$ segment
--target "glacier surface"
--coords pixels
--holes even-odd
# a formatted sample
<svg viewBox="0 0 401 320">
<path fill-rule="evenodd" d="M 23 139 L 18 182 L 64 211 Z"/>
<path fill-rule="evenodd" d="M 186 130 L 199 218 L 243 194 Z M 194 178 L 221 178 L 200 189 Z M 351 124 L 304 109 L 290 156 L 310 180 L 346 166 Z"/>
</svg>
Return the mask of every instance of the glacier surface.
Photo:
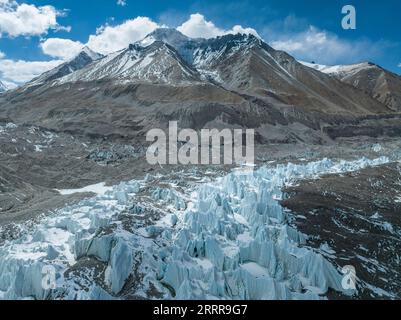
<svg viewBox="0 0 401 320">
<path fill-rule="evenodd" d="M 148 298 L 181 299 L 323 299 L 330 288 L 348 295 L 355 293 L 341 287 L 342 275 L 339 267 L 332 264 L 318 252 L 305 246 L 307 237 L 289 225 L 289 214 L 280 205 L 278 200 L 282 198 L 282 187 L 302 179 L 314 178 L 327 173 L 349 172 L 390 162 L 388 158 L 382 157 L 372 160 L 365 158 L 354 161 L 333 161 L 328 159 L 304 164 L 282 164 L 253 170 L 239 168 L 223 177 L 179 191 L 172 182 L 169 188 L 154 185 L 155 177 L 147 176 L 144 180 L 124 182 L 97 196 L 66 207 L 44 218 L 32 228 L 27 229 L 19 238 L 6 240 L 0 247 L 0 299 L 105 299 L 122 298 L 128 294 Z M 69 273 L 84 257 L 91 257 L 105 266 L 105 272 L 95 281 L 82 281 L 88 275 L 83 272 Z M 155 223 L 144 224 L 136 227 L 136 223 L 149 212 L 149 207 L 161 214 Z M 54 271 L 55 286 L 50 288 L 43 285 L 49 265 Z M 151 190 L 146 206 L 140 196 L 146 190 Z"/>
</svg>

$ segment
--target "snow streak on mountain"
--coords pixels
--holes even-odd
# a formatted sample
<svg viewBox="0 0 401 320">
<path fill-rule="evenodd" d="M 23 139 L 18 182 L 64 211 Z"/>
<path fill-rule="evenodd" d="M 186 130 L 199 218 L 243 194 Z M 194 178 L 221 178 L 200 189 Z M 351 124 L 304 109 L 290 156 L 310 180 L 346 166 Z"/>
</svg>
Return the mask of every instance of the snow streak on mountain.
<svg viewBox="0 0 401 320">
<path fill-rule="evenodd" d="M 305 65 L 332 76 L 361 90 L 366 92 L 374 98 L 387 106 L 394 111 L 401 111 L 401 77 L 391 72 L 386 70 L 375 64 L 368 62 L 350 65 L 343 65 L 329 66 L 300 62 Z"/>
<path fill-rule="evenodd" d="M 49 71 L 34 79 L 26 85 L 31 86 L 41 85 L 51 81 L 62 77 L 81 69 L 89 64 L 94 61 L 101 59 L 103 55 L 94 52 L 90 49 L 88 47 L 84 47 L 80 53 L 76 57 L 69 61 L 64 63 L 57 67 Z"/>
<path fill-rule="evenodd" d="M 0 93 L 7 91 L 7 87 L 0 81 Z"/>
</svg>

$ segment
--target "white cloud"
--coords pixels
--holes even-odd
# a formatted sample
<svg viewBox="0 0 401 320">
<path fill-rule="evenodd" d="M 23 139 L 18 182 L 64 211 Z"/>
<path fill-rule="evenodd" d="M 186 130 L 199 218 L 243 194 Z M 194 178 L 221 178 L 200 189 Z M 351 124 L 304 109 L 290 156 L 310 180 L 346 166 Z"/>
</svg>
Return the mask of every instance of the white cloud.
<svg viewBox="0 0 401 320">
<path fill-rule="evenodd" d="M 87 45 L 93 50 L 100 53 L 107 54 L 125 48 L 131 43 L 135 42 L 142 39 L 148 34 L 158 28 L 163 26 L 153 21 L 147 17 L 137 17 L 137 18 L 125 21 L 124 23 L 114 26 L 106 25 L 99 28 L 95 35 L 90 35 Z M 221 29 L 214 25 L 214 23 L 206 20 L 203 15 L 197 13 L 191 15 L 189 19 L 176 29 L 190 37 L 196 38 L 200 37 L 205 38 L 210 38 L 220 36 L 225 34 L 240 33 L 250 33 L 258 36 L 257 32 L 251 28 L 244 28 L 239 25 L 234 26 L 232 29 L 228 30 Z"/>
<path fill-rule="evenodd" d="M 194 38 L 211 38 L 224 35 L 225 34 L 234 34 L 239 33 L 252 34 L 259 37 L 258 33 L 254 29 L 250 28 L 244 28 L 240 25 L 236 25 L 230 30 L 225 30 L 218 27 L 211 21 L 207 21 L 203 15 L 198 13 L 189 15 L 191 17 L 176 29 L 189 37 Z"/>
<path fill-rule="evenodd" d="M 122 6 L 123 6 L 123 7 L 127 5 L 127 1 L 125 0 L 117 0 L 117 5 Z"/>
<path fill-rule="evenodd" d="M 365 40 L 358 40 L 350 41 L 340 38 L 336 35 L 323 30 L 320 30 L 313 26 L 309 26 L 308 30 L 290 35 L 280 35 L 278 40 L 271 41 L 271 45 L 276 49 L 285 51 L 293 55 L 297 58 L 307 61 L 313 60 L 323 64 L 347 63 L 351 63 L 358 60 L 371 59 L 379 54 L 386 44 L 373 44 L 369 41 Z"/>
<path fill-rule="evenodd" d="M 246 27 L 248 28 L 245 28 L 240 25 L 236 25 L 230 30 L 226 32 L 230 34 L 235 34 L 239 33 L 244 34 L 251 34 L 255 36 L 260 38 L 260 37 L 256 30 L 252 28 Z"/>
<path fill-rule="evenodd" d="M 6 58 L 4 57 L 6 56 L 4 52 L 0 51 L 0 59 Z"/>
<path fill-rule="evenodd" d="M 50 38 L 40 43 L 40 47 L 45 54 L 55 58 L 59 58 L 65 60 L 71 59 L 79 53 L 84 46 L 81 42 L 77 41 L 73 41 L 69 39 L 54 38 Z"/>
<path fill-rule="evenodd" d="M 62 12 L 58 11 L 52 6 L 47 5 L 45 6 L 38 6 L 23 3 L 21 4 L 13 0 L 0 0 L 0 36 L 5 33 L 11 37 L 41 35 L 46 33 L 50 29 L 66 28 L 58 25 L 57 17 L 64 14 Z"/>
<path fill-rule="evenodd" d="M 176 29 L 185 35 L 189 37 L 196 38 L 211 38 L 223 35 L 224 31 L 220 28 L 216 27 L 214 23 L 210 21 L 206 21 L 203 15 L 198 13 L 194 14 L 191 14 L 189 19 Z"/>
<path fill-rule="evenodd" d="M 90 35 L 86 45 L 95 51 L 103 54 L 107 54 L 128 47 L 128 45 L 142 39 L 148 34 L 160 27 L 166 27 L 157 23 L 146 17 L 137 17 L 137 18 L 125 21 L 121 24 L 115 26 L 107 25 L 100 27 L 94 35 Z M 198 37 L 209 38 L 226 34 L 241 33 L 249 33 L 258 36 L 257 32 L 251 28 L 245 28 L 239 25 L 235 25 L 232 29 L 228 30 L 221 29 L 215 26 L 213 22 L 206 21 L 203 15 L 197 13 L 190 16 L 190 18 L 179 27 L 177 29 L 188 36 L 196 38 Z M 44 53 L 50 56 L 63 59 L 69 59 L 79 52 L 83 45 L 82 43 L 68 39 L 50 38 L 40 44 Z"/>
<path fill-rule="evenodd" d="M 401 68 L 401 63 L 397 66 Z"/>
<path fill-rule="evenodd" d="M 0 59 L 0 69 L 1 81 L 7 82 L 11 82 L 17 84 L 24 83 L 57 66 L 63 62 L 62 60 L 42 61 L 26 61 L 22 60 Z"/>
<path fill-rule="evenodd" d="M 126 47 L 131 43 L 135 42 L 142 39 L 148 34 L 155 30 L 159 25 L 147 17 L 136 17 L 138 18 L 128 20 L 121 24 L 116 26 L 111 26 L 107 25 L 103 26 L 97 30 L 96 35 L 91 35 L 87 44 L 94 51 L 105 54 L 117 51 Z"/>
</svg>

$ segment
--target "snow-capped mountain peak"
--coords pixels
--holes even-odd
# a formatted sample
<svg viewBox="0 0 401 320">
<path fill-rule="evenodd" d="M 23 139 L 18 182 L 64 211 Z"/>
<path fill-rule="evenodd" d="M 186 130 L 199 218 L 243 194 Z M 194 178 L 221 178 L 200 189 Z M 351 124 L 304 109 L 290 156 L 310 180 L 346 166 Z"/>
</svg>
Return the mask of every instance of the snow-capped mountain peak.
<svg viewBox="0 0 401 320">
<path fill-rule="evenodd" d="M 91 58 L 94 61 L 101 59 L 103 57 L 104 57 L 102 54 L 95 52 L 92 50 L 87 46 L 83 47 L 80 53 L 80 54 L 84 54 Z"/>
<path fill-rule="evenodd" d="M 299 61 L 301 63 L 306 66 L 330 75 L 342 77 L 342 76 L 354 74 L 363 70 L 365 70 L 373 68 L 377 68 L 378 66 L 370 62 L 364 62 L 355 64 L 345 65 L 324 65 Z"/>
<path fill-rule="evenodd" d="M 91 64 L 84 68 L 62 78 L 57 82 L 61 83 L 81 81 L 94 81 L 102 79 L 111 79 L 121 83 L 136 81 L 158 83 L 167 83 L 171 84 L 184 83 L 190 81 L 199 81 L 199 76 L 196 70 L 192 69 L 181 57 L 179 53 L 170 45 L 161 41 L 155 40 L 147 46 L 143 46 L 139 43 L 130 44 L 128 48 L 122 50 L 112 54 Z"/>
<path fill-rule="evenodd" d="M 205 80 L 205 78 L 218 80 L 219 74 L 212 75 L 210 68 L 216 63 L 220 63 L 239 51 L 246 55 L 247 50 L 258 44 L 262 44 L 261 40 L 252 35 L 244 34 L 231 34 L 211 39 L 191 39 L 175 29 L 161 28 L 155 30 L 143 39 L 130 45 L 125 49 L 107 56 L 78 71 L 64 77 L 57 82 L 61 83 L 83 81 L 93 81 L 101 79 L 113 79 L 120 83 L 136 81 L 158 83 L 176 84 L 191 81 L 199 82 Z"/>
<path fill-rule="evenodd" d="M 202 82 L 208 79 L 219 80 L 219 74 L 210 69 L 216 64 L 223 63 L 226 59 L 239 52 L 245 54 L 252 46 L 265 44 L 258 38 L 249 34 L 229 34 L 210 39 L 191 39 L 175 29 L 169 28 L 158 28 L 138 42 L 131 44 L 127 48 L 105 56 L 95 52 L 88 47 L 84 47 L 76 57 L 43 74 L 29 83 L 28 87 L 40 85 L 51 82 L 57 84 L 80 81 L 94 81 L 102 79 L 111 79 L 119 82 L 134 81 L 141 81 L 156 83 L 169 83 L 174 84 L 191 81 Z"/>
<path fill-rule="evenodd" d="M 217 61 L 220 57 L 226 58 L 240 51 L 246 53 L 248 49 L 250 49 L 256 45 L 261 44 L 261 40 L 250 34 L 229 34 L 223 36 L 203 41 L 195 51 L 194 54 L 194 64 L 200 66 L 205 66 L 209 64 L 213 61 Z"/>
<path fill-rule="evenodd" d="M 169 28 L 159 28 L 148 35 L 142 40 L 137 43 L 142 46 L 147 46 L 156 41 L 160 41 L 168 44 L 176 50 L 187 63 L 197 65 L 202 59 L 200 56 L 200 52 L 211 52 L 215 53 L 220 51 L 223 55 L 224 51 L 228 54 L 242 47 L 262 43 L 260 39 L 250 34 L 229 34 L 210 39 L 198 38 L 190 38 L 175 29 Z"/>
<path fill-rule="evenodd" d="M 164 42 L 174 48 L 187 63 L 192 64 L 193 60 L 193 54 L 195 50 L 205 39 L 193 39 L 186 36 L 177 30 L 172 28 L 160 28 L 155 30 L 144 38 L 144 39 L 136 43 L 145 47 L 150 45 L 156 41 Z"/>
<path fill-rule="evenodd" d="M 401 94 L 399 89 L 401 86 L 401 77 L 371 62 L 365 62 L 348 65 L 340 65 L 330 66 L 301 62 L 305 65 L 327 74 L 355 87 L 362 90 L 367 93 L 375 99 L 382 103 L 392 110 L 397 111 L 401 111 Z"/>
<path fill-rule="evenodd" d="M 289 98 L 288 91 L 309 106 L 316 103 L 316 108 L 327 110 L 327 100 L 340 109 L 345 104 L 358 108 L 361 100 L 368 99 L 364 104 L 375 110 L 381 107 L 372 98 L 376 98 L 380 94 L 381 100 L 392 109 L 399 109 L 398 96 L 388 103 L 392 96 L 387 95 L 387 91 L 394 92 L 392 88 L 376 92 L 377 82 L 368 79 L 385 79 L 380 88 L 389 87 L 387 78 L 380 77 L 383 69 L 370 63 L 365 63 L 347 66 L 326 66 L 302 63 L 329 75 L 321 74 L 302 65 L 287 53 L 275 50 L 258 37 L 251 34 L 229 34 L 209 39 L 191 39 L 175 29 L 161 28 L 155 30 L 140 41 L 130 44 L 127 48 L 103 57 L 86 47 L 77 57 L 48 72 L 31 82 L 28 86 L 48 83 L 52 86 L 75 82 L 91 82 L 101 80 L 109 81 L 117 86 L 134 83 L 163 84 L 174 86 L 205 84 L 218 85 L 230 90 L 280 97 L 280 102 L 293 104 L 293 98 Z M 348 86 L 342 87 L 333 77 L 373 93 L 370 98 L 363 92 L 351 90 Z M 392 82 L 398 89 L 399 77 Z M 309 101 L 311 96 L 315 96 L 314 101 Z M 331 105 L 329 110 L 336 109 Z"/>
<path fill-rule="evenodd" d="M 140 44 L 144 46 L 148 46 L 149 45 L 155 41 L 161 41 L 169 44 L 174 47 L 180 46 L 181 45 L 192 40 L 177 30 L 172 28 L 158 28 L 151 33 L 146 36 L 143 40 L 139 41 Z"/>
<path fill-rule="evenodd" d="M 40 76 L 34 79 L 28 83 L 28 87 L 33 86 L 39 85 L 50 82 L 63 77 L 83 68 L 91 63 L 100 59 L 104 57 L 104 56 L 91 50 L 89 47 L 84 47 L 79 54 L 78 53 L 75 57 L 51 70 L 44 73 Z"/>
</svg>

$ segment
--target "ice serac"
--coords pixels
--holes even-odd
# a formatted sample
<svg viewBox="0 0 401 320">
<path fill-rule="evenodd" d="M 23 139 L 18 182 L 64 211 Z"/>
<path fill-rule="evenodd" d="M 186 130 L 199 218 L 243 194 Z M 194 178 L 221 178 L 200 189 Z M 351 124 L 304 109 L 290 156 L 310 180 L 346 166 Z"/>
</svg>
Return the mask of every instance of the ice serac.
<svg viewBox="0 0 401 320">
<path fill-rule="evenodd" d="M 72 59 L 60 65 L 55 68 L 44 73 L 40 76 L 34 79 L 27 84 L 28 87 L 42 85 L 48 83 L 72 73 L 83 68 L 89 64 L 104 57 L 104 56 L 91 50 L 89 47 L 84 47 L 79 54 Z"/>
<path fill-rule="evenodd" d="M 39 225 L 25 231 L 20 238 L 7 240 L 0 248 L 0 298 L 7 299 L 31 298 L 36 299 L 56 298 L 71 299 L 104 299 L 121 298 L 125 295 L 151 299 L 149 292 L 159 291 L 159 298 L 188 299 L 320 299 L 325 298 L 329 289 L 348 294 L 356 293 L 342 288 L 340 266 L 335 266 L 317 251 L 305 246 L 307 237 L 289 225 L 290 216 L 277 202 L 282 196 L 282 187 L 301 179 L 313 178 L 326 173 L 348 172 L 389 162 L 388 157 L 371 160 L 364 158 L 356 161 L 332 161 L 327 159 L 306 164 L 289 164 L 262 168 L 256 171 L 237 170 L 208 184 L 203 184 L 183 196 L 172 190 L 155 188 L 149 197 L 147 205 L 164 208 L 166 216 L 156 224 L 141 228 L 129 228 L 137 218 L 127 221 L 127 215 L 135 214 L 139 217 L 147 212 L 136 195 L 142 190 L 152 190 L 153 178 L 122 183 L 106 193 L 60 210 L 55 214 L 42 220 Z M 57 274 L 57 290 L 46 290 L 42 285 L 45 267 L 51 266 Z M 87 259 L 98 261 L 105 268 L 104 275 L 93 275 L 99 267 L 88 270 L 83 262 Z"/>
<path fill-rule="evenodd" d="M 311 63 L 300 62 L 309 67 L 332 76 L 365 92 L 366 92 L 375 99 L 389 107 L 392 110 L 397 111 L 401 111 L 401 77 L 371 62 L 364 62 L 356 64 L 346 65 L 338 65 L 330 66 Z"/>
<path fill-rule="evenodd" d="M 173 237 L 173 243 L 164 261 L 162 282 L 168 284 L 174 297 L 180 299 L 321 299 L 330 288 L 348 295 L 354 292 L 342 289 L 341 282 L 342 276 L 338 269 L 325 259 L 322 255 L 304 247 L 307 237 L 288 225 L 288 215 L 275 199 L 282 198 L 281 187 L 295 180 L 313 177 L 323 173 L 352 171 L 365 166 L 383 163 L 389 159 L 382 158 L 372 161 L 364 159 L 354 162 L 334 162 L 326 160 L 305 165 L 281 165 L 275 168 L 264 168 L 252 173 L 235 172 L 225 177 L 214 184 L 202 186 L 196 195 L 195 206 L 190 210 L 185 211 L 180 220 L 177 235 Z"/>
<path fill-rule="evenodd" d="M 107 272 L 106 278 L 109 285 L 111 289 L 114 294 L 118 294 L 122 289 L 127 279 L 131 273 L 134 261 L 132 254 L 132 250 L 129 246 L 126 241 L 121 238 L 119 238 L 116 243 L 111 252 L 111 256 L 110 263 L 109 267 L 106 272 Z"/>
<path fill-rule="evenodd" d="M 69 299 L 109 299 L 113 298 L 107 291 L 91 282 L 86 292 L 79 290 L 74 290 L 74 279 L 68 278 L 65 272 L 83 257 L 92 257 L 106 264 L 110 273 L 103 287 L 110 287 L 110 292 L 118 294 L 132 270 L 133 259 L 131 245 L 134 241 L 121 235 L 111 233 L 99 232 L 102 228 L 110 225 L 113 217 L 126 208 L 127 203 L 119 204 L 120 193 L 125 193 L 127 199 L 135 193 L 139 187 L 138 182 L 132 181 L 115 186 L 104 195 L 82 201 L 78 204 L 67 207 L 44 219 L 33 229 L 22 233 L 21 237 L 14 241 L 4 243 L 0 248 L 0 299 L 18 299 L 25 298 L 38 299 L 57 298 L 61 297 Z M 43 280 L 46 274 L 46 268 L 51 268 L 57 276 L 56 281 L 57 290 L 48 290 L 43 285 Z"/>
</svg>

